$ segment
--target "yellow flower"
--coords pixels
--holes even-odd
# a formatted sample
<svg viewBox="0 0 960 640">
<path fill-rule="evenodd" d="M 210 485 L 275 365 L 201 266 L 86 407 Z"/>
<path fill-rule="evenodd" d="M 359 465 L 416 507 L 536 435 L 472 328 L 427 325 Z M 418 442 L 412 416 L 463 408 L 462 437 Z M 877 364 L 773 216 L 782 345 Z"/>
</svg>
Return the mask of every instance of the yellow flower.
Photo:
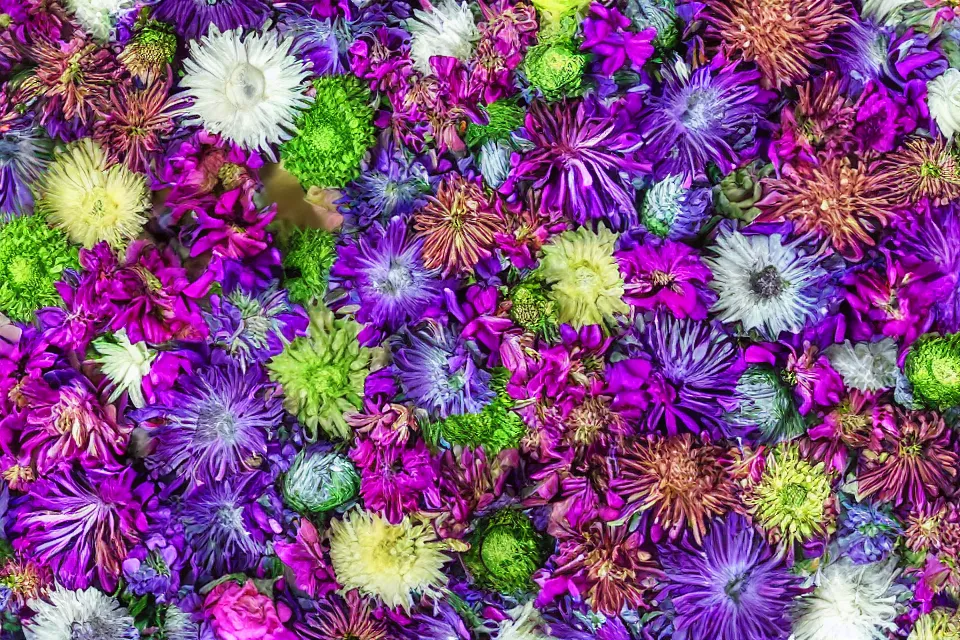
<svg viewBox="0 0 960 640">
<path fill-rule="evenodd" d="M 569 324 L 577 328 L 612 320 L 615 313 L 627 314 L 630 308 L 622 299 L 624 292 L 624 284 L 618 264 L 613 255 L 617 235 L 602 227 L 595 233 L 584 227 L 572 231 L 568 231 L 555 237 L 544 247 L 539 273 L 546 283 L 553 285 L 549 295 L 558 305 L 560 322 Z"/>
<path fill-rule="evenodd" d="M 35 187 L 38 195 L 38 210 L 43 212 L 50 223 L 63 230 L 71 241 L 90 248 L 101 241 L 107 241 L 113 248 L 122 249 L 139 234 L 146 221 L 145 214 L 150 204 L 149 193 L 144 176 L 133 172 L 121 164 L 111 165 L 103 149 L 88 137 L 72 145 L 57 157 Z"/>
</svg>

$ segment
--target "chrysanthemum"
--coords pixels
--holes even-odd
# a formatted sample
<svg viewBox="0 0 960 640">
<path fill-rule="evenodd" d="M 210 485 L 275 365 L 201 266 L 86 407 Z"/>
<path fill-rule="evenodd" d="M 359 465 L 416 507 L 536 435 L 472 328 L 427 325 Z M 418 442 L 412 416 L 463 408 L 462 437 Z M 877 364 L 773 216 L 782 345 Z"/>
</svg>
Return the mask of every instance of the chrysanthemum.
<svg viewBox="0 0 960 640">
<path fill-rule="evenodd" d="M 319 602 L 315 613 L 307 614 L 303 623 L 297 625 L 296 630 L 309 640 L 388 640 L 388 629 L 385 621 L 372 615 L 372 603 L 370 599 L 360 597 L 356 590 L 347 592 L 346 597 L 331 596 Z"/>
<path fill-rule="evenodd" d="M 882 453 L 867 451 L 862 453 L 859 472 L 857 478 L 859 495 L 864 498 L 876 495 L 877 499 L 886 502 L 893 502 L 896 507 L 904 502 L 920 506 L 949 491 L 956 477 L 959 459 L 952 442 L 952 432 L 946 426 L 942 417 L 932 412 L 906 411 L 898 409 L 896 415 L 896 426 L 883 431 Z"/>
<path fill-rule="evenodd" d="M 745 330 L 757 329 L 765 336 L 775 339 L 783 332 L 797 333 L 822 313 L 821 304 L 822 291 L 827 272 L 819 266 L 819 256 L 807 254 L 799 248 L 799 242 L 785 244 L 781 235 L 745 235 L 739 232 L 720 234 L 712 247 L 715 257 L 704 260 L 714 273 L 710 287 L 719 295 L 712 309 L 723 323 L 741 322 Z"/>
<path fill-rule="evenodd" d="M 0 223 L 0 312 L 15 321 L 25 322 L 33 319 L 35 311 L 43 307 L 62 305 L 62 299 L 54 285 L 61 277 L 66 269 L 78 268 L 77 250 L 69 244 L 63 233 L 48 226 L 44 218 L 38 215 L 15 218 L 5 223 Z"/>
<path fill-rule="evenodd" d="M 349 438 L 351 430 L 342 413 L 360 408 L 371 357 L 371 351 L 356 341 L 360 326 L 350 319 L 337 319 L 327 309 L 321 308 L 312 312 L 307 336 L 297 338 L 267 364 L 271 379 L 282 384 L 285 408 L 299 419 L 311 441 L 316 440 L 318 427 L 332 437 Z"/>
<path fill-rule="evenodd" d="M 29 186 L 39 179 L 49 163 L 51 143 L 43 136 L 42 130 L 35 126 L 31 117 L 18 112 L 13 100 L 8 98 L 4 91 L 0 91 L 0 221 L 22 213 L 30 213 L 33 207 L 34 197 Z"/>
<path fill-rule="evenodd" d="M 71 13 L 78 24 L 95 39 L 103 43 L 109 42 L 118 20 L 137 7 L 135 0 L 65 0 L 64 6 Z"/>
<path fill-rule="evenodd" d="M 841 557 L 818 573 L 816 590 L 798 600 L 794 612 L 793 633 L 796 640 L 876 640 L 887 637 L 887 633 L 898 629 L 894 621 L 898 614 L 897 601 L 898 590 L 895 581 L 898 571 L 895 557 L 883 563 L 856 565 L 848 558 Z"/>
<path fill-rule="evenodd" d="M 827 349 L 826 353 L 830 361 L 830 365 L 842 376 L 846 387 L 862 391 L 877 391 L 894 387 L 900 372 L 897 362 L 898 350 L 896 343 L 890 337 L 874 342 L 859 342 L 853 345 L 848 339 L 841 344 L 834 345 Z"/>
<path fill-rule="evenodd" d="M 960 90 L 960 70 L 949 68 L 935 78 L 927 82 L 927 104 L 931 117 L 935 122 L 939 131 L 947 140 L 951 140 L 960 128 L 960 111 L 957 101 Z"/>
<path fill-rule="evenodd" d="M 624 301 L 625 286 L 614 251 L 618 236 L 601 225 L 595 233 L 584 227 L 557 235 L 543 247 L 539 273 L 545 283 L 551 286 L 548 296 L 558 305 L 559 321 L 579 328 L 585 325 L 612 323 L 616 314 L 629 314 L 629 307 Z"/>
<path fill-rule="evenodd" d="M 178 43 L 170 25 L 156 20 L 149 20 L 137 25 L 135 34 L 126 44 L 117 58 L 132 75 L 142 81 L 160 76 L 164 69 L 174 61 Z"/>
<path fill-rule="evenodd" d="M 571 39 L 557 38 L 543 41 L 529 48 L 524 59 L 523 68 L 527 81 L 543 95 L 545 99 L 550 101 L 566 97 L 574 97 L 580 92 L 581 82 L 589 57 L 581 52 L 576 42 Z"/>
<path fill-rule="evenodd" d="M 271 10 L 270 3 L 263 0 L 159 0 L 152 12 L 154 18 L 174 25 L 178 33 L 187 40 L 194 40 L 204 35 L 213 28 L 223 31 L 240 28 L 259 29 L 268 17 Z"/>
<path fill-rule="evenodd" d="M 430 59 L 435 56 L 453 57 L 465 62 L 472 56 L 475 42 L 481 37 L 475 23 L 470 3 L 456 0 L 444 0 L 432 5 L 429 11 L 417 9 L 413 10 L 413 18 L 406 21 L 406 27 L 411 35 L 410 54 L 416 69 L 425 75 L 434 74 Z"/>
<path fill-rule="evenodd" d="M 796 234 L 814 233 L 819 237 L 826 237 L 838 253 L 852 261 L 859 261 L 863 255 L 863 245 L 873 246 L 875 241 L 872 235 L 880 227 L 886 226 L 894 216 L 892 202 L 887 195 L 889 179 L 876 171 L 867 163 L 854 164 L 847 158 L 836 156 L 823 159 L 818 165 L 804 165 L 798 170 L 785 175 L 780 179 L 768 179 L 763 187 L 769 190 L 759 205 L 763 213 L 758 219 L 762 221 L 792 220 Z"/>
<path fill-rule="evenodd" d="M 956 609 L 938 608 L 930 612 L 922 615 L 918 618 L 907 640 L 960 640 L 960 614 Z"/>
<path fill-rule="evenodd" d="M 63 230 L 72 241 L 89 249 L 102 240 L 115 249 L 122 249 L 139 234 L 147 219 L 145 214 L 150 206 L 149 193 L 144 176 L 134 173 L 123 165 L 115 164 L 111 166 L 104 148 L 86 137 L 57 156 L 36 186 L 39 197 L 36 204 L 37 210 L 45 215 L 51 224 Z"/>
<path fill-rule="evenodd" d="M 829 37 L 837 29 L 851 23 L 851 18 L 846 15 L 844 5 L 828 0 L 712 0 L 708 4 L 708 21 L 730 52 L 749 62 L 755 62 L 763 74 L 764 85 L 778 88 L 793 85 L 807 78 L 817 62 L 830 53 Z"/>
<path fill-rule="evenodd" d="M 503 594 L 512 594 L 531 591 L 534 586 L 531 577 L 547 559 L 552 543 L 548 543 L 548 538 L 536 530 L 530 518 L 521 511 L 514 509 L 503 509 L 479 520 L 469 540 L 471 546 L 469 551 L 463 555 L 463 561 L 475 584 L 482 588 L 491 589 Z"/>
<path fill-rule="evenodd" d="M 741 516 L 731 516 L 722 521 L 716 520 L 699 548 L 687 543 L 661 550 L 660 559 L 665 576 L 659 596 L 668 598 L 676 614 L 674 625 L 676 640 L 782 640 L 789 636 L 791 605 L 802 592 L 800 578 L 791 574 L 780 555 L 776 554 Z"/>
<path fill-rule="evenodd" d="M 23 632 L 28 640 L 61 640 L 72 639 L 95 640 L 139 640 L 140 634 L 129 611 L 120 605 L 117 599 L 91 587 L 84 590 L 74 591 L 58 586 L 45 594 L 43 598 L 31 601 L 30 607 L 35 613 L 24 623 Z"/>
<path fill-rule="evenodd" d="M 482 446 L 487 455 L 495 456 L 505 449 L 517 448 L 527 429 L 519 415 L 510 408 L 512 403 L 508 394 L 502 391 L 478 413 L 455 414 L 425 428 L 425 435 L 448 444 L 474 448 Z M 495 375 L 490 385 L 494 389 L 499 383 Z"/>
<path fill-rule="evenodd" d="M 901 148 L 885 156 L 879 165 L 878 170 L 890 185 L 891 197 L 898 205 L 905 206 L 926 199 L 937 205 L 941 205 L 960 198 L 960 166 L 954 153 L 943 139 L 939 138 L 933 140 L 923 137 L 908 139 Z"/>
<path fill-rule="evenodd" d="M 549 340 L 556 337 L 559 318 L 557 305 L 547 294 L 540 283 L 533 281 L 521 283 L 510 294 L 510 316 L 514 323 L 526 330 L 539 334 Z"/>
<path fill-rule="evenodd" d="M 355 467 L 347 457 L 333 452 L 326 453 L 301 451 L 285 475 L 283 482 L 283 491 L 286 502 L 300 513 L 320 513 L 332 510 L 352 499 L 359 490 L 360 478 Z"/>
<path fill-rule="evenodd" d="M 912 346 L 906 358 L 904 371 L 913 388 L 914 396 L 932 408 L 945 409 L 960 404 L 960 332 L 941 336 L 934 334 L 923 336 Z"/>
<path fill-rule="evenodd" d="M 116 586 L 121 572 L 121 564 L 147 527 L 142 505 L 152 492 L 152 484 L 134 485 L 136 474 L 131 466 L 119 472 L 97 469 L 64 469 L 34 483 L 28 498 L 22 505 L 13 529 L 19 534 L 14 541 L 16 549 L 28 552 L 40 562 L 51 567 L 59 583 L 69 588 L 85 588 L 91 584 L 95 573 L 101 587 L 111 592 Z"/>
<path fill-rule="evenodd" d="M 772 368 L 761 366 L 750 366 L 738 379 L 736 391 L 737 407 L 724 417 L 738 435 L 757 434 L 760 441 L 770 443 L 790 440 L 806 432 L 806 425 L 797 409 L 792 388 L 785 384 L 781 374 Z"/>
<path fill-rule="evenodd" d="M 172 473 L 185 478 L 190 486 L 216 482 L 258 466 L 267 453 L 267 442 L 282 417 L 280 398 L 272 397 L 261 367 L 251 367 L 243 371 L 236 360 L 227 359 L 221 364 L 214 364 L 192 374 L 185 374 L 180 377 L 177 388 L 169 392 L 165 402 L 151 405 L 134 413 L 134 418 L 147 428 L 156 445 L 147 462 L 163 474 Z"/>
<path fill-rule="evenodd" d="M 874 504 L 866 503 L 846 504 L 837 539 L 838 545 L 843 553 L 851 558 L 855 564 L 866 564 L 883 560 L 893 549 L 904 531 L 887 510 L 882 510 Z"/>
<path fill-rule="evenodd" d="M 427 523 L 418 523 L 405 516 L 398 525 L 393 525 L 378 515 L 355 508 L 340 519 L 333 519 L 330 524 L 330 556 L 337 580 L 347 591 L 357 589 L 363 595 L 376 597 L 388 607 L 402 607 L 407 613 L 414 605 L 414 597 L 421 595 L 433 598 L 440 596 L 439 589 L 446 584 L 447 578 L 442 571 L 443 565 L 451 559 L 447 552 L 450 545 L 438 540 L 432 526 Z"/>
<path fill-rule="evenodd" d="M 110 382 L 113 388 L 107 401 L 113 403 L 125 392 L 133 406 L 139 408 L 146 404 L 142 388 L 142 380 L 149 373 L 153 362 L 157 356 L 157 352 L 146 345 L 143 341 L 132 343 L 126 334 L 126 330 L 122 329 L 109 336 L 100 336 L 91 343 L 96 353 L 90 360 L 100 365 L 100 370 Z"/>
<path fill-rule="evenodd" d="M 291 301 L 302 304 L 307 304 L 323 298 L 327 290 L 329 271 L 336 259 L 336 237 L 329 232 L 321 229 L 308 228 L 298 229 L 293 231 L 287 242 L 282 261 L 286 277 L 284 283 L 289 293 Z"/>
<path fill-rule="evenodd" d="M 698 544 L 706 530 L 706 524 L 711 518 L 721 515 L 734 505 L 734 486 L 720 462 L 723 452 L 722 448 L 707 442 L 698 442 L 688 433 L 666 438 L 651 437 L 648 441 L 640 440 L 625 448 L 619 460 L 619 472 L 611 487 L 626 503 L 621 517 L 626 517 L 653 509 L 652 525 L 663 529 L 669 538 L 676 539 L 686 527 Z"/>
<path fill-rule="evenodd" d="M 795 543 L 807 541 L 816 537 L 825 537 L 833 528 L 836 514 L 830 479 L 822 463 L 811 463 L 804 459 L 795 444 L 782 444 L 772 450 L 766 457 L 764 470 L 759 480 L 742 498 L 749 514 L 766 533 L 770 542 L 782 544 L 790 552 Z"/>
<path fill-rule="evenodd" d="M 298 111 L 309 105 L 304 81 L 309 74 L 301 62 L 290 54 L 291 40 L 280 40 L 275 32 L 269 30 L 262 33 L 245 33 L 239 29 L 223 32 L 213 27 L 210 34 L 191 44 L 189 57 L 184 62 L 184 74 L 181 84 L 192 104 L 186 111 L 192 117 L 198 119 L 205 129 L 247 149 L 258 150 L 271 157 L 275 156 L 271 145 L 285 141 L 291 136 Z"/>
<path fill-rule="evenodd" d="M 394 349 L 394 367 L 406 398 L 435 417 L 444 418 L 454 414 L 477 413 L 496 397 L 490 386 L 491 374 L 479 366 L 479 358 L 470 344 L 458 340 L 452 331 L 434 323 L 430 323 L 397 337 Z"/>
<path fill-rule="evenodd" d="M 441 182 L 437 188 L 435 196 L 429 196 L 427 204 L 414 215 L 413 220 L 418 237 L 424 240 L 422 250 L 426 266 L 431 269 L 443 268 L 444 277 L 456 273 L 472 273 L 475 266 L 482 259 L 490 256 L 494 245 L 494 234 L 503 229 L 503 221 L 477 181 L 470 180 L 458 174 Z"/>
<path fill-rule="evenodd" d="M 677 174 L 668 176 L 652 185 L 650 189 L 645 192 L 640 211 L 640 222 L 649 233 L 660 238 L 668 238 L 672 240 L 689 240 L 695 237 L 706 214 L 706 210 L 710 203 L 709 191 L 702 189 L 690 189 L 684 186 L 684 176 Z"/>
</svg>

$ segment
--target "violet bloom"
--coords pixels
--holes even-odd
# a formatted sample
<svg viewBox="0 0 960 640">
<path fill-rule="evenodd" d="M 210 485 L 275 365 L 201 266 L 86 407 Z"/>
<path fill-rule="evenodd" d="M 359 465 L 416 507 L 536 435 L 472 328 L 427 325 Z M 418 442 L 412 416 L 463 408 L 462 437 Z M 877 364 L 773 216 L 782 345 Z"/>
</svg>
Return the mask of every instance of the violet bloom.
<svg viewBox="0 0 960 640">
<path fill-rule="evenodd" d="M 902 253 L 912 256 L 922 264 L 930 265 L 935 268 L 941 283 L 935 286 L 939 293 L 933 301 L 932 314 L 937 329 L 942 333 L 950 333 L 960 331 L 960 216 L 954 206 L 934 208 L 916 217 L 916 224 L 910 227 L 904 237 Z"/>
<path fill-rule="evenodd" d="M 338 587 L 333 571 L 325 556 L 326 549 L 322 538 L 314 525 L 304 517 L 300 522 L 296 538 L 293 542 L 276 541 L 274 545 L 277 556 L 291 570 L 296 587 L 315 599 L 322 598 Z"/>
<path fill-rule="evenodd" d="M 469 640 L 473 637 L 456 610 L 449 603 L 441 601 L 436 604 L 433 611 L 428 613 L 420 613 L 413 617 L 411 627 L 404 629 L 403 640 Z"/>
<path fill-rule="evenodd" d="M 345 58 L 346 46 L 341 45 L 350 43 L 350 35 L 347 26 L 341 19 L 329 17 L 316 17 L 308 6 L 294 2 L 288 2 L 278 9 L 277 31 L 284 37 L 292 37 L 294 42 L 292 52 L 306 62 L 311 63 L 313 72 L 318 75 L 329 75 L 345 73 Z"/>
<path fill-rule="evenodd" d="M 673 639 L 678 640 L 698 640 L 708 638 L 747 640 L 784 640 L 790 635 L 790 613 L 793 600 L 802 593 L 801 578 L 793 575 L 783 563 L 783 558 L 764 542 L 744 518 L 736 515 L 714 523 L 699 549 L 687 543 L 661 550 L 660 559 L 664 574 L 660 596 L 669 599 L 676 613 Z"/>
<path fill-rule="evenodd" d="M 518 158 L 509 178 L 500 189 L 502 193 L 512 193 L 518 181 L 530 181 L 534 189 L 542 190 L 541 207 L 547 211 L 568 212 L 580 225 L 604 219 L 615 230 L 622 230 L 636 226 L 635 190 L 630 181 L 650 170 L 650 165 L 638 161 L 635 153 L 640 145 L 638 130 L 627 108 L 615 105 L 608 109 L 592 98 L 575 103 L 562 102 L 552 105 L 541 102 L 533 102 L 526 117 L 525 126 L 526 135 L 533 147 Z"/>
<path fill-rule="evenodd" d="M 851 78 L 861 86 L 871 82 L 889 81 L 902 88 L 912 80 L 919 79 L 924 81 L 932 79 L 946 70 L 948 63 L 938 47 L 931 47 L 930 35 L 908 29 L 898 36 L 896 28 L 864 20 L 851 20 L 846 25 L 840 37 L 843 45 L 837 48 L 835 58 L 843 76 Z"/>
<path fill-rule="evenodd" d="M 148 595 L 155 595 L 161 602 L 171 590 L 171 585 L 175 582 L 171 577 L 170 567 L 176 559 L 177 553 L 175 548 L 167 546 L 157 552 L 148 552 L 141 558 L 131 556 L 124 560 L 122 565 L 127 594 L 137 597 Z"/>
<path fill-rule="evenodd" d="M 41 130 L 35 126 L 31 117 L 17 111 L 13 100 L 8 97 L 5 89 L 0 91 L 0 221 L 11 216 L 32 211 L 34 200 L 30 185 L 38 179 L 50 162 L 50 142 L 45 140 Z"/>
<path fill-rule="evenodd" d="M 379 446 L 369 439 L 362 439 L 350 452 L 350 457 L 361 471 L 360 493 L 366 508 L 381 512 L 393 524 L 399 524 L 407 513 L 417 511 L 421 496 L 436 503 L 439 498 L 436 486 L 438 469 L 424 441 L 418 438 L 415 445 L 405 447 Z"/>
<path fill-rule="evenodd" d="M 838 535 L 838 542 L 842 551 L 856 564 L 862 565 L 880 561 L 890 554 L 903 530 L 899 523 L 890 515 L 873 504 L 854 503 L 846 505 Z"/>
<path fill-rule="evenodd" d="M 590 12 L 583 22 L 584 39 L 581 45 L 581 50 L 592 52 L 600 62 L 600 70 L 603 75 L 610 77 L 629 61 L 630 68 L 635 71 L 639 71 L 655 50 L 652 43 L 657 34 L 654 28 L 648 28 L 638 33 L 632 31 L 632 21 L 614 8 L 609 8 L 597 3 L 590 5 Z"/>
<path fill-rule="evenodd" d="M 660 244 L 648 244 L 638 245 L 629 250 L 620 251 L 615 254 L 624 278 L 625 286 L 624 301 L 644 311 L 653 311 L 665 309 L 678 318 L 690 317 L 697 320 L 705 320 L 708 307 L 714 302 L 716 295 L 705 285 L 712 277 L 710 269 L 701 261 L 696 251 L 687 245 L 667 240 Z"/>
<path fill-rule="evenodd" d="M 206 34 L 212 24 L 222 32 L 240 27 L 257 30 L 261 27 L 271 12 L 270 4 L 264 0 L 159 0 L 153 10 L 152 18 L 171 24 L 184 39 L 193 40 Z"/>
<path fill-rule="evenodd" d="M 259 210 L 253 201 L 253 192 L 237 187 L 218 196 L 213 207 L 195 208 L 192 223 L 185 225 L 181 233 L 181 242 L 190 249 L 190 257 L 198 257 L 210 251 L 214 257 L 239 260 L 253 257 L 268 249 L 271 238 L 266 229 L 273 220 L 277 212 L 275 204 Z"/>
</svg>

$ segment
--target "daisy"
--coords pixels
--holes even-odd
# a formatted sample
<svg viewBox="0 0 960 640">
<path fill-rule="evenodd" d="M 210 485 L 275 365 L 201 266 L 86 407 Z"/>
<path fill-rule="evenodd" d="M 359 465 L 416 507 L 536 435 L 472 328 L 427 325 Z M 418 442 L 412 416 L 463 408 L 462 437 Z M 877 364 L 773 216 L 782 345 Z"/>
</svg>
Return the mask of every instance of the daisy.
<svg viewBox="0 0 960 640">
<path fill-rule="evenodd" d="M 137 640 L 140 636 L 133 619 L 117 600 L 93 588 L 77 591 L 72 591 L 59 586 L 46 595 L 44 599 L 31 601 L 30 606 L 36 613 L 24 625 L 23 630 L 27 640 L 61 640 L 67 638 L 78 638 L 128 640 Z"/>
</svg>

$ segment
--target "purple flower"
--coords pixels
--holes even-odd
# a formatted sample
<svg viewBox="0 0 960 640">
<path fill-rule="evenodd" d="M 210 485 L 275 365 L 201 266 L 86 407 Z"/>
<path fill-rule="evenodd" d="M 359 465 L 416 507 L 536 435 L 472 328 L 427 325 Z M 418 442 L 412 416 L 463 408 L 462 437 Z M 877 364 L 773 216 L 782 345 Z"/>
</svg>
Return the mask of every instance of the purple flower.
<svg viewBox="0 0 960 640">
<path fill-rule="evenodd" d="M 122 564 L 124 578 L 127 592 L 136 597 L 151 594 L 162 598 L 170 591 L 171 583 L 170 566 L 176 555 L 176 550 L 171 547 L 166 547 L 159 553 L 149 553 L 142 559 L 134 557 L 128 557 Z"/>
<path fill-rule="evenodd" d="M 842 550 L 856 564 L 867 564 L 883 560 L 893 549 L 899 536 L 903 534 L 903 530 L 896 520 L 873 504 L 852 503 L 847 505 L 842 518 L 837 540 Z"/>
<path fill-rule="evenodd" d="M 667 240 L 660 244 L 643 244 L 615 254 L 624 277 L 625 287 L 624 301 L 644 311 L 665 309 L 678 318 L 690 317 L 699 320 L 706 319 L 707 308 L 715 300 L 715 294 L 705 285 L 712 277 L 710 269 L 700 260 L 698 254 L 689 246 Z"/>
<path fill-rule="evenodd" d="M 300 522 L 295 542 L 275 542 L 275 551 L 280 560 L 291 569 L 296 587 L 313 598 L 322 598 L 338 588 L 332 569 L 326 559 L 323 541 L 316 527 L 304 517 Z"/>
<path fill-rule="evenodd" d="M 411 626 L 405 630 L 403 637 L 406 640 L 469 640 L 472 636 L 455 609 L 449 604 L 445 602 L 439 602 L 431 613 L 427 614 L 421 613 L 415 616 Z"/>
<path fill-rule="evenodd" d="M 32 211 L 34 200 L 30 185 L 38 179 L 50 161 L 50 144 L 42 136 L 42 131 L 35 126 L 31 117 L 17 111 L 13 100 L 9 99 L 5 89 L 0 91 L 0 220 L 15 215 Z"/>
<path fill-rule="evenodd" d="M 648 28 L 638 33 L 631 31 L 632 21 L 614 8 L 608 8 L 597 2 L 590 6 L 590 12 L 583 22 L 584 39 L 581 45 L 582 50 L 592 52 L 600 62 L 600 71 L 605 76 L 611 76 L 629 61 L 631 69 L 638 72 L 654 52 L 653 41 L 657 34 L 655 28 Z"/>
<path fill-rule="evenodd" d="M 210 26 L 214 25 L 222 32 L 240 27 L 259 29 L 270 14 L 270 4 L 262 0 L 159 0 L 153 11 L 152 18 L 172 24 L 179 34 L 190 41 L 206 34 Z"/>
<path fill-rule="evenodd" d="M 308 7 L 295 2 L 289 2 L 280 8 L 277 29 L 281 35 L 294 38 L 293 52 L 306 61 L 312 63 L 312 71 L 318 75 L 326 75 L 341 74 L 345 72 L 344 57 L 340 53 L 345 53 L 346 47 L 341 47 L 341 41 L 345 40 L 348 45 L 350 35 L 344 23 L 336 18 L 325 17 L 321 18 L 314 15 Z"/>
<path fill-rule="evenodd" d="M 436 503 L 439 499 L 437 486 L 438 464 L 433 460 L 427 447 L 423 440 L 417 440 L 413 446 L 379 446 L 369 439 L 362 439 L 350 452 L 350 457 L 361 471 L 360 493 L 366 508 L 382 512 L 391 523 L 398 525 L 408 512 L 417 511 L 421 498 Z"/>
<path fill-rule="evenodd" d="M 943 333 L 950 333 L 960 331 L 960 218 L 954 205 L 952 205 L 944 208 L 932 208 L 917 217 L 915 223 L 909 227 L 904 235 L 901 252 L 935 269 L 941 282 L 938 286 L 927 285 L 924 289 L 930 290 L 935 289 L 940 293 L 933 302 L 933 315 L 937 328 Z"/>
</svg>

